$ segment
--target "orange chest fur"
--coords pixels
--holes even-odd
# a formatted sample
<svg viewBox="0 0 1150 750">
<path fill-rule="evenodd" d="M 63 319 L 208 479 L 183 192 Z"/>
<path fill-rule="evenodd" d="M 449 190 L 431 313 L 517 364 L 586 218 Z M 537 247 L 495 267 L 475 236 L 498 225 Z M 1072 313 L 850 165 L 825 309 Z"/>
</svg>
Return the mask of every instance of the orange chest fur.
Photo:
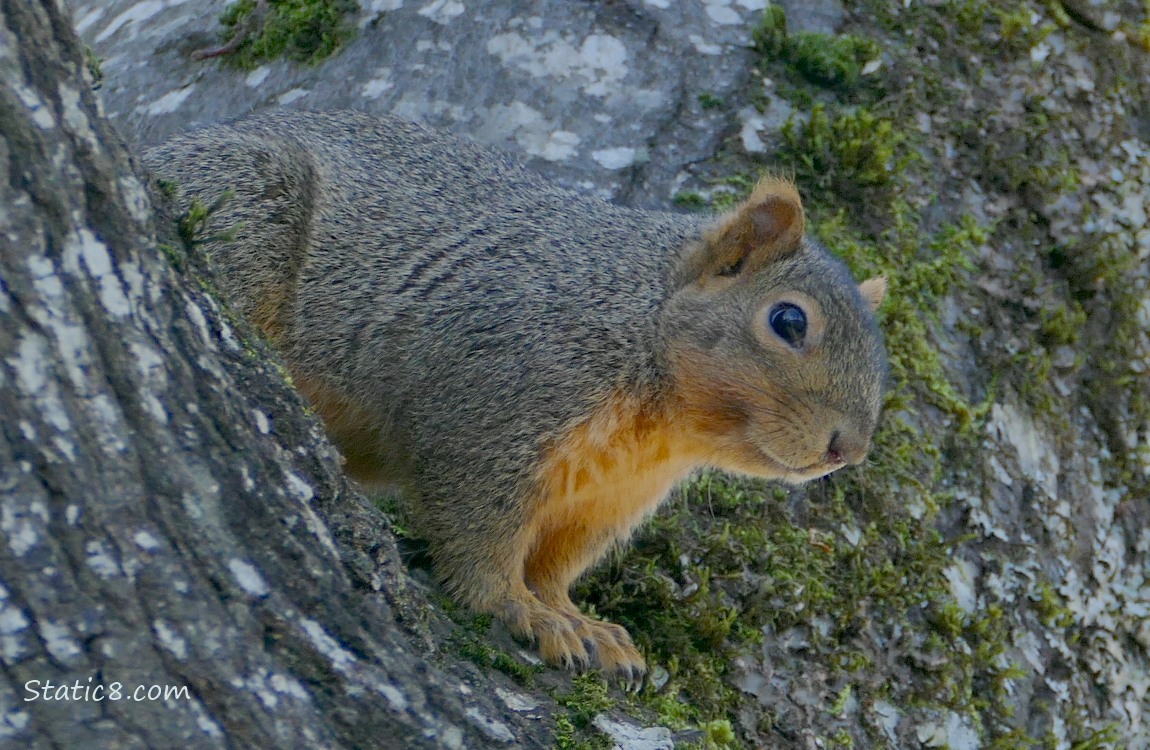
<svg viewBox="0 0 1150 750">
<path fill-rule="evenodd" d="M 542 465 L 540 489 L 532 515 L 532 526 L 539 532 L 577 527 L 596 535 L 608 535 L 618 539 L 625 538 L 644 517 L 652 512 L 676 484 L 702 463 L 706 447 L 668 409 L 655 415 L 637 408 L 628 399 L 616 398 L 571 433 L 553 449 Z"/>
</svg>

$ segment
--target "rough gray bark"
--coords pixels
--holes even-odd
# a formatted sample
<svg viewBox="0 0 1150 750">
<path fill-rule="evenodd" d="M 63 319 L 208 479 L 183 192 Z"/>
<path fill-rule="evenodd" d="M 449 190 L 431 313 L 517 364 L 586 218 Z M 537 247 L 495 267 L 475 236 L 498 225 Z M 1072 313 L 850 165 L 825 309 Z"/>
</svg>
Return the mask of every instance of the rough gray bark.
<svg viewBox="0 0 1150 750">
<path fill-rule="evenodd" d="M 793 628 L 753 632 L 764 577 L 729 577 L 707 595 L 686 593 L 739 568 L 797 570 L 820 557 L 758 545 L 735 557 L 719 544 L 733 512 L 715 513 L 708 485 L 692 507 L 674 505 L 622 563 L 590 585 L 614 586 L 642 620 L 664 607 L 686 625 L 667 634 L 661 621 L 631 631 L 667 644 L 652 662 L 688 655 L 681 638 L 703 624 L 706 602 L 739 605 L 739 630 L 723 649 L 750 649 L 695 695 L 710 696 L 720 684 L 738 689 L 738 712 L 703 706 L 707 718 L 729 718 L 742 744 L 772 747 L 924 747 L 1144 748 L 1150 745 L 1150 418 L 1150 228 L 1150 78 L 1145 37 L 1150 19 L 1141 0 L 904 2 L 900 0 L 775 0 L 787 13 L 788 29 L 860 34 L 881 44 L 879 116 L 890 111 L 922 163 L 894 181 L 921 219 L 924 242 L 967 218 L 994 232 L 970 257 L 976 268 L 918 311 L 932 322 L 928 350 L 939 354 L 945 378 L 970 405 L 990 408 L 976 423 L 980 444 L 941 456 L 935 494 L 953 496 L 929 524 L 958 542 L 945 577 L 956 631 L 943 651 L 924 647 L 940 623 L 892 612 L 882 591 L 858 600 L 852 628 L 839 643 L 820 638 L 830 612 L 805 607 Z M 634 204 L 668 205 L 673 193 L 708 201 L 730 194 L 728 180 L 788 166 L 784 122 L 805 123 L 814 109 L 786 90 L 795 67 L 747 49 L 766 0 L 564 2 L 361 0 L 357 36 L 342 52 L 314 68 L 276 59 L 251 72 L 189 61 L 188 52 L 214 43 L 225 1 L 67 0 L 78 28 L 104 62 L 102 97 L 120 132 L 143 144 L 187 128 L 277 107 L 392 112 L 492 142 L 553 177 Z M 199 307 L 217 349 L 193 348 L 229 375 L 204 398 L 237 384 L 246 394 L 232 412 L 247 420 L 260 408 L 286 450 L 311 443 L 315 428 L 272 408 L 291 396 L 262 377 L 258 355 L 227 348 L 220 315 L 192 284 L 171 313 L 187 325 L 186 299 Z M 328 487 L 296 463 L 351 570 L 350 585 L 366 593 L 382 561 L 395 562 L 376 515 L 330 499 Z M 849 558 L 903 538 L 889 535 L 855 546 L 869 519 L 857 512 L 845 527 L 824 511 L 837 479 L 776 513 L 771 540 L 810 530 Z M 29 603 L 0 600 L 0 661 L 17 648 L 60 648 L 59 629 L 32 627 Z M 123 706 L 24 704 L 22 687 L 1 706 L 0 747 L 37 712 L 46 716 L 108 716 Z M 18 346 L 34 322 L 54 363 L 43 378 L 65 371 L 54 330 L 27 316 L 11 324 L 13 300 L 0 288 L 0 334 Z M 36 555 L 44 521 L 24 506 L 0 514 L 0 543 Z M 948 446 L 955 415 L 916 397 L 910 427 L 923 446 Z M 889 227 L 890 198 L 880 196 L 842 246 Z M 865 508 L 904 508 L 914 486 L 869 494 Z M 493 680 L 441 657 L 437 662 L 484 694 Z M 810 582 L 849 596 L 860 581 L 819 572 Z M 822 88 L 813 93 L 835 113 L 855 110 L 853 98 Z M 406 597 L 387 585 L 393 613 L 418 636 Z M 683 693 L 682 666 L 655 698 L 660 710 Z M 28 446 L 13 408 L 4 403 L 0 428 Z M 845 672 L 838 655 L 858 651 L 875 667 Z M 152 386 L 164 408 L 185 403 L 167 382 Z M 11 78 L 21 66 L 7 31 L 1 56 Z M 0 460 L 0 492 L 13 493 L 19 471 Z M 68 403 L 89 395 L 61 379 L 55 394 Z M 244 452 L 267 438 L 249 430 L 234 442 Z M 921 558 L 902 555 L 894 570 L 912 575 Z M 533 715 L 543 710 L 529 697 L 505 702 Z M 32 245 L 10 231 L 2 236 L 23 254 Z M 64 250 L 36 251 L 62 269 Z M 40 272 L 17 262 L 25 288 Z M 555 671 L 534 678 L 571 689 Z M 14 370 L 0 353 L 0 377 L 15 380 Z M 780 576 L 766 602 L 791 590 Z M 125 631 L 159 639 L 151 623 Z M 488 716 L 501 717 L 479 698 L 465 697 Z M 837 195 L 830 214 L 859 202 Z M 384 724 L 375 737 L 406 741 Z M 942 679 L 964 693 L 928 690 Z M 26 210 L 3 195 L 0 212 Z M 12 100 L 28 110 L 28 83 Z M 871 467 L 858 475 L 873 485 L 881 470 Z M 225 479 L 243 477 L 231 455 Z M 97 234 L 119 259 L 123 245 Z M 48 519 L 70 516 L 44 501 Z M 99 673 L 123 679 L 119 661 Z M 56 103 L 61 93 L 50 84 L 42 97 Z M 66 295 L 80 294 L 65 268 Z M 258 476 L 279 482 L 275 463 Z M 41 65 L 29 64 L 26 76 L 45 76 Z M 34 442 L 54 451 L 51 432 Z M 0 0 L 15 13 L 28 1 Z M 907 701 L 903 685 L 928 702 Z M 84 210 L 102 206 L 94 190 Z M 912 513 L 932 513 L 912 499 Z"/>
<path fill-rule="evenodd" d="M 61 4 L 52 0 L 0 0 L 0 424 L 0 746 L 59 748 L 543 746 L 542 731 L 494 704 L 484 683 L 467 688 L 423 659 L 414 604 L 386 522 L 342 479 L 337 456 L 265 350 L 210 295 L 178 241 L 158 242 L 150 201 L 115 133 L 100 115 L 85 75 L 84 56 Z M 185 695 L 164 700 L 128 700 L 136 687 L 187 687 Z M 44 699 L 49 683 L 70 686 L 69 700 Z M 121 700 L 112 700 L 113 683 L 121 683 Z"/>
</svg>

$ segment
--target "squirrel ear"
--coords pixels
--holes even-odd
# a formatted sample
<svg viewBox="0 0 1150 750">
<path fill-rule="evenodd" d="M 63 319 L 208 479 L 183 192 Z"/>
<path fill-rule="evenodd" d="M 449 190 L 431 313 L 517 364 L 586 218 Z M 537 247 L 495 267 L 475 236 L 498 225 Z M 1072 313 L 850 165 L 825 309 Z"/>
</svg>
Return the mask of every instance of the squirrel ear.
<svg viewBox="0 0 1150 750">
<path fill-rule="evenodd" d="M 877 276 L 862 282 L 859 286 L 859 290 L 863 299 L 868 305 L 872 312 L 877 311 L 885 296 L 888 285 L 885 276 Z"/>
<path fill-rule="evenodd" d="M 805 219 L 800 197 L 792 183 L 776 178 L 769 177 L 761 180 L 750 197 L 729 214 L 721 218 L 716 226 L 703 240 L 703 245 L 695 254 L 691 270 L 693 279 L 700 280 L 710 277 L 733 277 L 757 271 L 768 264 L 797 250 L 804 229 Z"/>
</svg>

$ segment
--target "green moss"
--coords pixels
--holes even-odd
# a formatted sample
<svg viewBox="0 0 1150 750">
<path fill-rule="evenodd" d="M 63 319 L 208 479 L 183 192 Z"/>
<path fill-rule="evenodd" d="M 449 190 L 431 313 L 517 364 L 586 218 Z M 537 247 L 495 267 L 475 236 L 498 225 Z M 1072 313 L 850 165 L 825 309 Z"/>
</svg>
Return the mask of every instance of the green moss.
<svg viewBox="0 0 1150 750">
<path fill-rule="evenodd" d="M 752 38 L 754 42 L 756 51 L 765 56 L 779 58 L 783 58 L 789 38 L 787 27 L 786 13 L 783 7 L 776 3 L 771 3 L 765 10 L 759 25 L 752 30 Z"/>
<path fill-rule="evenodd" d="M 481 667 L 493 669 L 507 675 L 519 683 L 528 686 L 532 685 L 534 676 L 540 669 L 532 665 L 526 664 L 502 650 L 496 649 L 477 639 L 463 639 L 458 643 L 457 650 L 460 655 L 472 661 Z"/>
<path fill-rule="evenodd" d="M 347 18 L 360 8 L 354 0 L 268 0 L 268 10 L 263 19 L 252 28 L 237 49 L 225 58 L 228 63 L 242 69 L 249 69 L 282 56 L 292 61 L 307 64 L 315 64 L 334 54 L 353 37 L 354 31 Z M 225 39 L 230 39 L 241 28 L 250 23 L 249 19 L 256 8 L 256 0 L 239 0 L 226 9 L 221 18 Z"/>
<path fill-rule="evenodd" d="M 1126 27 L 1125 32 L 1130 42 L 1146 52 L 1150 52 L 1150 20 L 1147 20 L 1136 26 L 1131 25 Z"/>
<path fill-rule="evenodd" d="M 233 227 L 226 232 L 208 236 L 205 232 L 211 216 L 221 208 L 235 193 L 228 189 L 215 201 L 210 205 L 205 204 L 197 198 L 192 198 L 188 209 L 178 221 L 177 230 L 178 235 L 185 246 L 189 248 L 216 241 L 230 241 L 240 226 Z"/>
<path fill-rule="evenodd" d="M 1018 50 L 1029 50 L 1052 33 L 1055 28 L 1053 24 L 1039 22 L 1037 15 L 1028 3 L 1019 3 L 1013 6 L 999 7 L 992 8 L 992 12 L 996 15 L 1000 36 L 1003 42 Z"/>
<path fill-rule="evenodd" d="M 167 243 L 158 243 L 158 248 L 161 253 L 168 261 L 171 266 L 179 273 L 185 272 L 185 257 L 177 251 L 175 247 Z"/>
<path fill-rule="evenodd" d="M 693 713 L 689 704 L 680 699 L 680 692 L 673 683 L 665 686 L 663 690 L 656 692 L 647 690 L 630 700 L 630 707 L 638 711 L 647 710 L 655 712 L 655 724 L 667 727 L 675 731 L 686 729 L 691 726 Z"/>
<path fill-rule="evenodd" d="M 179 219 L 178 228 L 178 235 L 186 247 L 191 247 L 202 242 L 200 236 L 206 227 L 210 212 L 208 207 L 195 197 L 191 203 L 187 212 Z"/>
<path fill-rule="evenodd" d="M 853 89 L 861 83 L 863 66 L 879 57 L 880 51 L 878 44 L 873 40 L 850 35 L 834 36 L 820 33 L 804 32 L 792 37 L 789 42 L 788 56 L 795 69 L 811 82 L 831 88 Z"/>
<path fill-rule="evenodd" d="M 601 734 L 593 734 L 589 736 L 584 732 L 575 726 L 569 717 L 560 715 L 555 718 L 555 750 L 606 750 L 612 746 L 609 740 Z"/>
<path fill-rule="evenodd" d="M 462 658 L 469 659 L 482 668 L 502 672 L 524 686 L 529 686 L 533 683 L 537 670 L 510 655 L 505 651 L 501 651 L 479 640 L 461 640 L 457 646 L 457 651 Z"/>
<path fill-rule="evenodd" d="M 782 129 L 782 144 L 777 158 L 792 170 L 798 183 L 817 201 L 829 205 L 855 206 L 858 211 L 874 212 L 890 201 L 889 190 L 913 159 L 913 152 L 908 148 L 907 137 L 890 120 L 878 116 L 863 107 L 830 113 L 824 105 L 817 103 L 806 117 L 792 116 Z M 888 195 L 875 195 L 884 189 Z"/>
<path fill-rule="evenodd" d="M 704 732 L 704 740 L 703 744 L 706 750 L 726 750 L 734 745 L 736 738 L 731 722 L 725 719 L 719 719 L 707 723 L 702 727 Z"/>
<path fill-rule="evenodd" d="M 709 180 L 713 187 L 709 202 L 704 199 L 696 193 L 703 205 L 707 205 L 715 211 L 723 212 L 731 210 L 744 200 L 756 183 L 757 178 L 749 172 L 734 172 Z"/>
<path fill-rule="evenodd" d="M 579 595 L 595 597 L 597 609 L 627 626 L 643 649 L 670 670 L 673 681 L 648 706 L 658 711 L 661 703 L 683 696 L 686 715 L 676 717 L 699 725 L 731 717 L 740 697 L 726 683 L 727 669 L 736 656 L 751 649 L 763 632 L 808 626 L 816 619 L 831 623 L 830 632 L 809 631 L 817 649 L 845 671 L 867 665 L 847 636 L 875 618 L 900 622 L 948 595 L 942 571 L 949 563 L 948 545 L 934 530 L 905 517 L 865 524 L 855 545 L 806 524 L 790 522 L 783 499 L 762 493 L 762 486 L 708 473 L 693 481 L 668 513 L 661 515 L 612 573 L 602 573 Z M 843 492 L 831 497 L 821 528 L 855 521 Z M 685 498 L 692 498 L 708 512 L 693 513 Z"/>
<path fill-rule="evenodd" d="M 155 184 L 161 195 L 170 200 L 174 200 L 177 196 L 178 192 L 178 184 L 171 180 L 160 178 L 155 181 Z"/>
<path fill-rule="evenodd" d="M 785 12 L 779 4 L 773 4 L 765 10 L 762 22 L 752 31 L 756 50 L 768 60 L 781 60 L 800 76 L 813 84 L 842 91 L 849 91 L 861 86 L 865 64 L 881 57 L 881 47 L 872 39 L 847 34 L 839 35 L 811 32 L 788 33 Z"/>
<path fill-rule="evenodd" d="M 390 492 L 371 495 L 370 498 L 374 505 L 382 511 L 388 518 L 392 532 L 402 539 L 410 539 L 416 536 L 411 531 L 411 520 L 408 505 L 404 500 L 400 492 Z"/>
<path fill-rule="evenodd" d="M 834 703 L 828 707 L 828 712 L 833 716 L 838 716 L 844 713 L 853 694 L 853 690 L 850 684 L 847 684 L 839 693 Z"/>
<path fill-rule="evenodd" d="M 934 626 L 945 635 L 955 637 L 960 635 L 967 619 L 961 608 L 954 602 L 947 602 L 934 611 Z"/>
<path fill-rule="evenodd" d="M 1064 345 L 1073 346 L 1078 344 L 1088 316 L 1080 304 L 1073 300 L 1066 301 L 1056 300 L 1039 308 L 1040 328 L 1040 339 L 1046 346 L 1055 346 Z"/>
<path fill-rule="evenodd" d="M 709 92 L 702 92 L 697 98 L 701 107 L 705 110 L 715 109 L 723 107 L 724 103 L 723 99 Z"/>
<path fill-rule="evenodd" d="M 1033 15 L 1027 7 L 1017 7 L 997 11 L 1003 39 L 1010 40 L 1029 34 L 1033 29 L 1032 19 Z"/>
<path fill-rule="evenodd" d="M 943 4 L 943 11 L 955 24 L 960 31 L 966 35 L 975 36 L 979 35 L 990 18 L 992 5 L 986 0 L 946 0 Z"/>
<path fill-rule="evenodd" d="M 578 750 L 606 750 L 613 745 L 607 737 L 590 726 L 595 717 L 614 708 L 615 702 L 610 696 L 607 683 L 597 672 L 573 676 L 570 691 L 556 693 L 554 697 L 557 703 L 566 709 L 566 714 L 556 718 L 556 747 Z"/>
<path fill-rule="evenodd" d="M 687 208 L 700 209 L 707 207 L 709 205 L 707 201 L 700 193 L 686 191 L 675 194 L 672 200 L 676 205 Z"/>
<path fill-rule="evenodd" d="M 604 678 L 596 673 L 591 672 L 575 676 L 572 680 L 572 688 L 569 692 L 556 695 L 557 702 L 568 709 L 571 720 L 578 729 L 590 725 L 595 716 L 612 708 L 614 701 L 609 695 L 608 685 Z"/>
<path fill-rule="evenodd" d="M 1117 725 L 1112 724 L 1102 729 L 1091 733 L 1080 741 L 1076 741 L 1070 750 L 1103 750 L 1120 747 L 1124 744 L 1122 735 Z"/>
<path fill-rule="evenodd" d="M 1095 330 L 1102 331 L 1102 339 L 1094 343 L 1094 354 L 1090 359 L 1092 379 L 1086 395 L 1090 407 L 1105 418 L 1116 412 L 1115 405 L 1123 406 L 1133 417 L 1135 422 L 1150 423 L 1150 390 L 1135 387 L 1142 376 L 1131 371 L 1129 363 L 1141 357 L 1139 347 L 1144 334 L 1140 322 L 1140 311 L 1145 290 L 1130 280 L 1136 278 L 1139 261 L 1119 237 L 1105 237 L 1090 245 L 1067 249 L 1061 258 L 1071 293 L 1085 314 L 1082 320 L 1093 322 Z M 1121 425 L 1103 422 L 1111 436 L 1110 447 L 1113 454 L 1113 485 L 1126 488 L 1134 496 L 1145 496 L 1150 490 L 1150 479 L 1143 472 L 1140 457 L 1127 449 L 1118 435 L 1123 431 Z"/>
<path fill-rule="evenodd" d="M 531 687 L 534 683 L 534 676 L 542 670 L 542 666 L 527 664 L 502 650 L 489 645 L 486 637 L 492 624 L 491 615 L 473 615 L 450 603 L 440 601 L 444 610 L 459 626 L 449 639 L 449 643 L 457 654 L 468 659 L 482 668 L 495 670 L 503 673 L 522 685 Z"/>
<path fill-rule="evenodd" d="M 97 91 L 102 85 L 104 76 L 101 67 L 103 60 L 94 51 L 91 47 L 85 44 L 84 47 L 84 59 L 85 65 L 92 82 L 92 89 Z"/>
<path fill-rule="evenodd" d="M 989 745 L 987 746 L 988 750 L 1027 750 L 1038 747 L 1039 743 L 1024 730 L 1020 729 L 1015 729 L 991 741 Z"/>
</svg>

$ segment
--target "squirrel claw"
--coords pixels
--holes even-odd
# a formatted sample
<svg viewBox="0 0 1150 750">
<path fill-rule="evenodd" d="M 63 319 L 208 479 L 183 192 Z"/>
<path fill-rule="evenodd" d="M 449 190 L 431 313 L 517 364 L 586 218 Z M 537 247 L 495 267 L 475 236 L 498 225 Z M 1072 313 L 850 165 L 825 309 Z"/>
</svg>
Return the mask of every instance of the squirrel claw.
<svg viewBox="0 0 1150 750">
<path fill-rule="evenodd" d="M 547 662 L 560 665 L 569 670 L 579 672 L 585 671 L 590 668 L 592 660 L 582 641 L 565 618 L 560 615 L 553 616 L 545 612 L 536 612 L 532 618 L 532 634 L 542 657 Z"/>
<path fill-rule="evenodd" d="M 628 686 L 641 685 L 646 672 L 645 661 L 634 645 L 627 631 L 622 627 L 613 623 L 589 619 L 585 619 L 581 627 L 585 641 L 590 640 L 594 646 L 587 650 L 594 655 L 597 666 L 606 674 L 615 676 Z"/>
<path fill-rule="evenodd" d="M 638 664 L 627 665 L 626 669 L 619 672 L 623 688 L 626 692 L 636 694 L 641 691 L 644 685 L 647 672 L 645 666 Z"/>
<path fill-rule="evenodd" d="M 623 689 L 629 693 L 636 694 L 640 692 L 644 684 L 646 674 L 646 670 L 630 667 L 627 671 L 626 676 L 623 680 Z"/>
</svg>

